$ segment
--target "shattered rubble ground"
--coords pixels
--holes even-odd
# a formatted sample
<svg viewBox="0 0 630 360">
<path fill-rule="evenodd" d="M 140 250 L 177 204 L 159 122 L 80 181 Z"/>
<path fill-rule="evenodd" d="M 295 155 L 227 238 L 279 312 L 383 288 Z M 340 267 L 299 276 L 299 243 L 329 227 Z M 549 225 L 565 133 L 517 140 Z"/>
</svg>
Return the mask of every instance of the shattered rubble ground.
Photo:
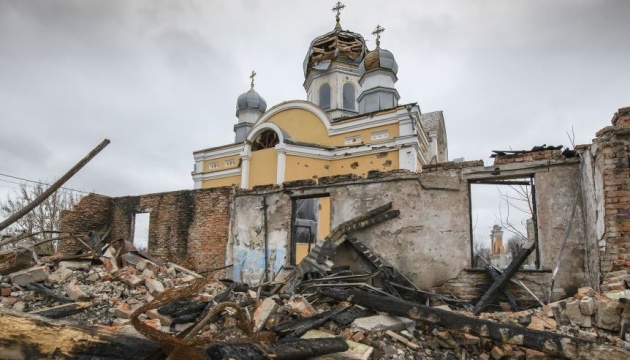
<svg viewBox="0 0 630 360">
<path fill-rule="evenodd" d="M 316 357 L 323 359 L 549 359 L 554 358 L 627 359 L 630 347 L 630 289 L 630 275 L 625 271 L 609 274 L 606 282 L 623 285 L 615 292 L 602 294 L 583 287 L 571 298 L 523 311 L 486 312 L 474 316 L 475 305 L 450 297 L 420 290 L 376 254 L 351 235 L 354 230 L 365 228 L 398 216 L 389 204 L 340 225 L 293 270 L 256 286 L 215 278 L 223 269 L 201 275 L 176 264 L 159 262 L 139 253 L 126 241 L 117 241 L 98 248 L 87 245 L 85 253 L 69 256 L 57 254 L 39 259 L 23 269 L 17 269 L 17 249 L 0 258 L 2 274 L 0 281 L 1 300 L 0 319 L 22 314 L 42 323 L 42 318 L 59 319 L 85 330 L 98 329 L 144 337 L 156 345 L 152 350 L 130 346 L 116 357 L 81 357 L 82 347 L 47 350 L 36 344 L 25 344 L 18 334 L 0 328 L 0 348 L 7 351 L 3 358 L 68 358 L 175 359 L 302 359 Z M 359 254 L 372 271 L 353 271 L 347 266 L 335 266 L 329 258 L 338 245 L 346 240 Z M 32 349 L 14 356 L 8 350 L 21 345 Z M 28 328 L 36 333 L 39 328 Z"/>
</svg>

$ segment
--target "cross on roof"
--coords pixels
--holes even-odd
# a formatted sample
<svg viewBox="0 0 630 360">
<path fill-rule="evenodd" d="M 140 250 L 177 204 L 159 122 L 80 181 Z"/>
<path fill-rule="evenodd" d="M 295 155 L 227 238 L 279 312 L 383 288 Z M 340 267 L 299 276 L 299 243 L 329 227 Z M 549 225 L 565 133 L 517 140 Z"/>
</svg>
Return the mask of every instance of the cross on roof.
<svg viewBox="0 0 630 360">
<path fill-rule="evenodd" d="M 339 1 L 338 1 L 334 7 L 332 9 L 333 12 L 336 12 L 336 24 L 335 28 L 341 28 L 340 23 L 340 14 L 341 10 L 345 8 L 345 5 Z"/>
<path fill-rule="evenodd" d="M 249 76 L 251 80 L 251 87 L 253 90 L 254 86 L 254 79 L 257 74 L 256 73 L 253 69 L 252 72 L 250 76 Z"/>
<path fill-rule="evenodd" d="M 371 33 L 374 35 L 376 35 L 376 43 L 377 49 L 380 45 L 380 34 L 385 31 L 385 28 L 384 28 L 379 25 L 377 25 L 377 26 L 373 32 Z"/>
</svg>

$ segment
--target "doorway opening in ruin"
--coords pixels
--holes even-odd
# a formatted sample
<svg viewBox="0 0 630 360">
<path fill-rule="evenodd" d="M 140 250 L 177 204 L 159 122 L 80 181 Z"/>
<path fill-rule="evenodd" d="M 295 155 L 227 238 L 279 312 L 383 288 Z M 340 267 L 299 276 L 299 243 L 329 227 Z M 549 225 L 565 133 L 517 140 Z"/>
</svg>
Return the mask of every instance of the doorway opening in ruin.
<svg viewBox="0 0 630 360">
<path fill-rule="evenodd" d="M 133 237 L 132 241 L 135 248 L 141 253 L 146 255 L 148 252 L 149 227 L 150 223 L 150 213 L 146 212 L 142 213 L 135 213 L 134 220 L 132 225 L 133 229 Z"/>
<path fill-rule="evenodd" d="M 488 262 L 501 269 L 506 268 L 512 260 L 530 239 L 536 241 L 536 249 L 523 264 L 522 269 L 540 269 L 536 208 L 534 176 L 529 177 L 510 179 L 475 180 L 470 182 L 471 206 L 470 226 L 472 242 L 471 247 L 471 263 L 473 268 L 484 268 Z"/>
<path fill-rule="evenodd" d="M 330 232 L 330 221 L 331 217 L 330 200 L 330 196 L 326 194 L 317 196 L 294 198 L 292 202 L 291 243 L 290 263 L 293 265 L 299 264 L 304 257 L 313 249 L 318 239 L 324 239 Z"/>
</svg>

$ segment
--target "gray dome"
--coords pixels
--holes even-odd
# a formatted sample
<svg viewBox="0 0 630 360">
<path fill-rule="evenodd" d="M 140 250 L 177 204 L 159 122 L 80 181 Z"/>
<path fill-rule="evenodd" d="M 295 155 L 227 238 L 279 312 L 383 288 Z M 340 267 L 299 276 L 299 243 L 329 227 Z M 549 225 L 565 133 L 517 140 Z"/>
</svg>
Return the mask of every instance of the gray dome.
<svg viewBox="0 0 630 360">
<path fill-rule="evenodd" d="M 359 66 L 359 73 L 361 77 L 365 73 L 374 70 L 380 69 L 389 70 L 396 74 L 398 70 L 398 66 L 393 55 L 390 51 L 383 49 L 377 47 L 376 49 L 370 52 L 365 56 L 363 60 Z"/>
<path fill-rule="evenodd" d="M 237 113 L 242 110 L 254 110 L 259 111 L 262 113 L 266 112 L 267 105 L 265 100 L 252 88 L 247 92 L 240 95 L 237 100 L 237 106 L 236 104 Z"/>
</svg>

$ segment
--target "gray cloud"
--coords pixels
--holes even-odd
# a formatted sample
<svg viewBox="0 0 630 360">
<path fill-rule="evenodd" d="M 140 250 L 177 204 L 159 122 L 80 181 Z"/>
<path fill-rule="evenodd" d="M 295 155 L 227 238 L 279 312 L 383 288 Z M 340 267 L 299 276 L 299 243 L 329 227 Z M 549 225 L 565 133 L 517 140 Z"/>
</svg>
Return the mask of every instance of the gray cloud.
<svg viewBox="0 0 630 360">
<path fill-rule="evenodd" d="M 256 88 L 271 105 L 288 99 L 304 99 L 302 61 L 311 39 L 332 29 L 335 20 L 329 4 L 301 1 L 171 1 L 161 0 L 71 1 L 0 0 L 0 117 L 3 127 L 0 133 L 0 171 L 33 179 L 59 176 L 103 138 L 108 137 L 113 143 L 72 181 L 72 187 L 113 195 L 133 194 L 191 188 L 192 151 L 233 141 L 235 97 L 248 89 L 248 73 L 254 68 L 258 74 Z M 342 19 L 343 27 L 362 33 L 373 48 L 371 30 L 379 23 L 386 28 L 382 45 L 394 53 L 400 66 L 398 89 L 404 102 L 418 102 L 424 111 L 445 110 L 451 157 L 488 158 L 492 148 L 527 148 L 540 144 L 569 144 L 565 133 L 574 127 L 578 143 L 588 143 L 598 129 L 605 127 L 616 108 L 629 105 L 628 94 L 630 51 L 627 45 L 629 2 L 620 0 L 582 1 L 397 1 L 390 4 L 372 0 L 348 0 Z"/>
</svg>

